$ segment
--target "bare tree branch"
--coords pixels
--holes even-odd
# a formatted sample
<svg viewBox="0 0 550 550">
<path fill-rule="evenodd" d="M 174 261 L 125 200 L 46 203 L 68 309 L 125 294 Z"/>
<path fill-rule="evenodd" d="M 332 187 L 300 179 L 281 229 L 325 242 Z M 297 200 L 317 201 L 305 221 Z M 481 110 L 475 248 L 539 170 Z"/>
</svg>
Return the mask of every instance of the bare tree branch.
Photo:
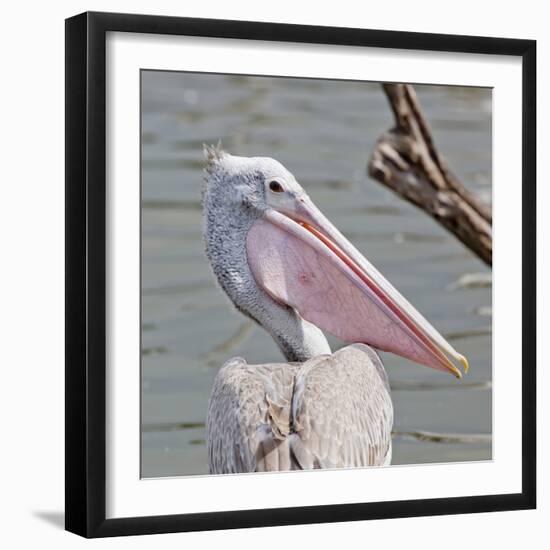
<svg viewBox="0 0 550 550">
<path fill-rule="evenodd" d="M 388 187 L 399 195 L 423 210 L 435 219 L 482 259 L 487 265 L 492 265 L 492 217 L 490 208 L 484 204 L 463 185 L 450 171 L 435 145 L 432 134 L 413 87 L 405 84 L 384 84 L 383 87 L 391 106 L 395 120 L 395 126 L 380 137 L 369 161 L 368 169 L 369 175 Z"/>
</svg>

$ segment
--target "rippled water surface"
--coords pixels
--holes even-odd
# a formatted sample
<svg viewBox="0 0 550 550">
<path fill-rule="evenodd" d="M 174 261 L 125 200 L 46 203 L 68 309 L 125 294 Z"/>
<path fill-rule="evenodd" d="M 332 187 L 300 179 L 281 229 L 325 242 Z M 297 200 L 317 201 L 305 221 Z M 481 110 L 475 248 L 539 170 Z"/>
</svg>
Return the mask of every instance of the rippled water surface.
<svg viewBox="0 0 550 550">
<path fill-rule="evenodd" d="M 491 458 L 492 395 L 491 372 L 491 274 L 488 268 L 433 220 L 364 175 L 366 164 L 378 136 L 392 125 L 390 109 L 379 84 L 367 83 L 144 71 L 142 75 L 142 476 L 151 477 L 207 473 L 204 422 L 209 394 L 216 372 L 225 360 L 239 354 L 251 363 L 279 361 L 283 358 L 268 334 L 235 311 L 215 284 L 204 255 L 201 234 L 202 143 L 216 143 L 220 138 L 231 153 L 248 156 L 271 156 L 282 162 L 295 176 L 324 213 L 447 338 L 470 361 L 471 371 L 462 381 L 389 354 L 381 355 L 391 381 L 395 412 L 393 464 L 483 460 Z M 486 89 L 416 86 L 417 92 L 431 124 L 437 142 L 453 171 L 486 202 L 491 200 L 491 91 Z M 333 349 L 343 344 L 331 338 Z"/>
</svg>

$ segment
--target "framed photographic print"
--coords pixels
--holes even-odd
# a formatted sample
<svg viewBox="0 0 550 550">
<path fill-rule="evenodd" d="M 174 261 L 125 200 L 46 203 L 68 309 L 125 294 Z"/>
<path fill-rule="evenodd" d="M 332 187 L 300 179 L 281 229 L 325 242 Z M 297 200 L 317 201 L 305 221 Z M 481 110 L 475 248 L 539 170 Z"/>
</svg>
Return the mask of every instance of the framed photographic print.
<svg viewBox="0 0 550 550">
<path fill-rule="evenodd" d="M 535 508 L 535 101 L 536 42 L 525 40 L 88 12 L 66 20 L 66 529 L 92 537 Z"/>
</svg>

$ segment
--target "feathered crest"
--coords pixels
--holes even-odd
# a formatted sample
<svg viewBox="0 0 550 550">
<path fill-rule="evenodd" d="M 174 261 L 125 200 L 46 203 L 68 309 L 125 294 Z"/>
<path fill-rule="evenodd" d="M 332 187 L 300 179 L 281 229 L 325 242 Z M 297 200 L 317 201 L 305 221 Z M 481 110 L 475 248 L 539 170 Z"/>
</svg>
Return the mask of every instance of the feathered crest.
<svg viewBox="0 0 550 550">
<path fill-rule="evenodd" d="M 223 149 L 221 140 L 220 139 L 216 145 L 211 145 L 203 144 L 203 153 L 206 161 L 206 165 L 205 169 L 207 173 L 212 173 L 214 169 L 216 164 L 227 154 Z"/>
</svg>

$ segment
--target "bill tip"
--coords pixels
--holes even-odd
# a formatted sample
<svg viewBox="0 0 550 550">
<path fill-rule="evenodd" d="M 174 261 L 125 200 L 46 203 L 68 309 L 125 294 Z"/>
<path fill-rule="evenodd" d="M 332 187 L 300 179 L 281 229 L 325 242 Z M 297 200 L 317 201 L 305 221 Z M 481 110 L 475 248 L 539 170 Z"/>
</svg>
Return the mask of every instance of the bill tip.
<svg viewBox="0 0 550 550">
<path fill-rule="evenodd" d="M 458 358 L 460 362 L 461 363 L 465 374 L 468 373 L 469 368 L 469 364 L 467 358 L 461 355 L 460 354 Z"/>
</svg>

